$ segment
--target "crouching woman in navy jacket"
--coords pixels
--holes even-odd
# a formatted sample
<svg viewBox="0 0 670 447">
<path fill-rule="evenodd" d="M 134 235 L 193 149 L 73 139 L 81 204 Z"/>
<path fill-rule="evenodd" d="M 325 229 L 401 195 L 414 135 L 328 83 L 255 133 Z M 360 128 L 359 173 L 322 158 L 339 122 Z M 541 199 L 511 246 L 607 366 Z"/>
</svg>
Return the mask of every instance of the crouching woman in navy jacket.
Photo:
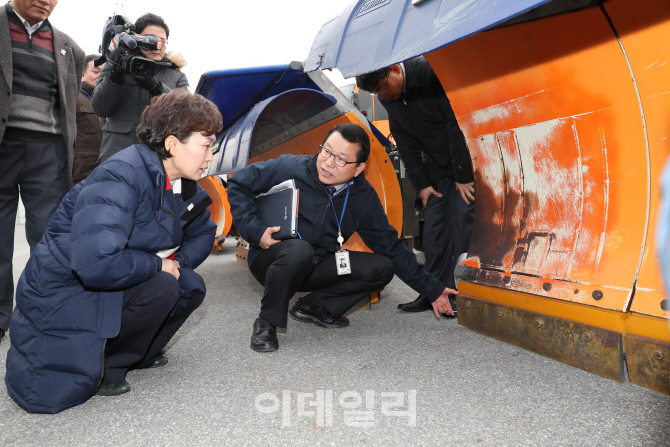
<svg viewBox="0 0 670 447">
<path fill-rule="evenodd" d="M 114 395 L 130 391 L 130 386 L 125 379 L 128 370 L 162 366 L 168 361 L 160 352 L 187 318 L 204 301 L 205 283 L 193 270 L 206 259 L 212 247 L 215 231 L 207 206 L 211 201 L 204 190 L 196 183 L 212 160 L 212 146 L 216 133 L 222 129 L 222 118 L 215 105 L 201 96 L 182 90 L 176 90 L 156 98 L 143 114 L 137 133 L 142 144 L 129 147 L 112 157 L 66 195 L 51 220 L 44 236 L 34 250 L 18 283 L 15 308 L 10 330 L 11 344 L 7 357 L 5 380 L 10 396 L 28 412 L 55 413 L 84 402 L 95 394 Z"/>
</svg>

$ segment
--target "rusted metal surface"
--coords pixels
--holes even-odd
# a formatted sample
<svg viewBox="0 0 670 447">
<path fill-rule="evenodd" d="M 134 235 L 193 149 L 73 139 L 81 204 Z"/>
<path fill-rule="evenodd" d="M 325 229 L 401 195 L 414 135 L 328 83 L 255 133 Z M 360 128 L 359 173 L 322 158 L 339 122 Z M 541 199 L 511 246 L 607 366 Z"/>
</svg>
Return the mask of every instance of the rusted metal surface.
<svg viewBox="0 0 670 447">
<path fill-rule="evenodd" d="M 664 343 L 643 337 L 631 335 L 625 335 L 624 340 L 626 354 L 628 371 L 630 382 L 665 394 L 670 396 L 670 343 Z"/>
<path fill-rule="evenodd" d="M 445 88 L 467 140 L 474 166 L 477 207 L 470 256 L 463 264 L 480 269 L 476 283 L 623 312 L 631 311 L 668 318 L 670 313 L 661 306 L 664 298 L 653 249 L 654 223 L 658 199 L 658 175 L 670 152 L 670 94 L 667 80 L 670 76 L 670 63 L 664 44 L 670 37 L 670 2 L 659 0 L 611 0 L 597 6 L 480 33 L 426 55 Z"/>
<path fill-rule="evenodd" d="M 371 296 L 367 296 L 356 304 L 356 306 L 367 310 L 371 310 L 371 305 L 372 301 L 371 300 Z"/>
<path fill-rule="evenodd" d="M 459 308 L 458 319 L 460 325 L 472 330 L 497 339 L 613 380 L 620 382 L 624 382 L 623 351 L 622 337 L 620 333 L 551 316 L 493 303 L 460 294 L 457 298 Z"/>
<path fill-rule="evenodd" d="M 248 265 L 247 256 L 248 258 L 249 243 L 240 236 L 237 238 L 236 247 L 236 257 L 239 262 L 245 265 Z"/>
<path fill-rule="evenodd" d="M 466 299 L 466 305 L 459 304 L 461 312 L 459 324 L 479 332 L 512 343 L 504 338 L 511 329 L 503 321 L 491 322 L 491 310 L 487 311 L 488 321 L 480 316 L 467 313 L 475 301 L 484 302 L 491 308 L 495 309 L 494 314 L 501 318 L 509 308 L 537 317 L 533 318 L 528 317 L 527 325 L 538 330 L 538 323 L 545 328 L 549 325 L 546 317 L 572 323 L 566 326 L 557 326 L 557 330 L 565 331 L 562 335 L 553 335 L 559 345 L 563 339 L 572 339 L 574 325 L 584 328 L 595 328 L 608 334 L 615 334 L 614 338 L 623 337 L 623 346 L 631 382 L 667 394 L 669 366 L 667 362 L 670 351 L 670 327 L 666 318 L 631 312 L 620 312 L 598 307 L 533 295 L 512 290 L 507 287 L 494 287 L 482 285 L 466 280 L 461 280 L 458 284 L 458 289 Z M 519 346 L 570 364 L 581 361 L 579 357 L 584 352 L 572 351 L 568 359 L 558 358 L 531 348 L 527 343 Z M 586 342 L 598 337 L 595 331 L 590 330 L 583 333 Z M 535 347 L 544 350 L 552 347 L 552 343 Z M 504 275 L 501 285 L 505 284 L 504 278 L 511 278 Z M 464 273 L 468 267 L 460 266 Z M 479 329 L 478 323 L 485 327 Z"/>
</svg>

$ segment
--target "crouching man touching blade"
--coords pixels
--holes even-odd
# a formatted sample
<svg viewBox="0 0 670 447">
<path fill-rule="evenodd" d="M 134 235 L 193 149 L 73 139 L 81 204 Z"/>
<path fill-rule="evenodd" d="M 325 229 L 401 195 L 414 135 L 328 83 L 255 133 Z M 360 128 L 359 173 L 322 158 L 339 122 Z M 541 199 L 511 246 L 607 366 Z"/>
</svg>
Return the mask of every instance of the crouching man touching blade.
<svg viewBox="0 0 670 447">
<path fill-rule="evenodd" d="M 283 155 L 276 159 L 252 164 L 237 172 L 229 181 L 228 197 L 235 223 L 243 238 L 250 243 L 248 261 L 251 272 L 264 287 L 260 313 L 253 326 L 251 348 L 259 353 L 278 350 L 276 327 L 286 327 L 287 311 L 298 320 L 327 328 L 345 328 L 350 322 L 343 315 L 358 302 L 372 292 L 380 290 L 393 279 L 394 272 L 411 287 L 429 299 L 438 318 L 440 313 L 453 314 L 447 295 L 457 291 L 445 287 L 420 264 L 389 222 L 376 192 L 363 174 L 370 151 L 370 140 L 365 130 L 356 124 L 340 124 L 332 128 L 325 137 L 318 154 L 314 156 Z M 281 227 L 269 227 L 262 222 L 256 209 L 255 196 L 288 179 L 293 179 L 300 191 L 298 224 L 299 238 L 277 241 L 271 237 Z M 343 251 L 341 246 L 355 231 L 374 253 Z M 351 273 L 337 274 L 344 252 Z M 288 311 L 289 301 L 296 292 L 312 292 L 300 298 Z"/>
</svg>

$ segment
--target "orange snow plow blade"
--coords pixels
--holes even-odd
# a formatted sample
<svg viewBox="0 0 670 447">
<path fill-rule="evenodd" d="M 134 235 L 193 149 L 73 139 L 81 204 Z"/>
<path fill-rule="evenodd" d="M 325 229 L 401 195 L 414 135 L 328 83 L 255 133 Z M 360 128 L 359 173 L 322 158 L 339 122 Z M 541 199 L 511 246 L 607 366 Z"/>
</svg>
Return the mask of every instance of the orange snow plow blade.
<svg viewBox="0 0 670 447">
<path fill-rule="evenodd" d="M 670 36 L 670 3 L 662 0 L 645 1 L 611 0 L 602 5 L 482 32 L 426 55 L 445 89 L 467 140 L 475 172 L 477 205 L 473 237 L 467 259 L 459 266 L 459 322 L 466 327 L 613 379 L 624 382 L 626 365 L 630 381 L 670 395 L 670 345 L 669 314 L 661 305 L 665 297 L 653 244 L 659 197 L 659 177 L 670 150 L 670 87 L 670 62 L 666 49 Z"/>
<path fill-rule="evenodd" d="M 203 187 L 210 197 L 213 203 L 209 206 L 211 219 L 217 224 L 216 237 L 215 236 L 214 248 L 220 250 L 221 244 L 225 241 L 225 237 L 230 233 L 233 221 L 229 203 L 228 202 L 226 189 L 221 182 L 218 177 L 205 177 L 198 181 L 199 185 Z"/>
</svg>

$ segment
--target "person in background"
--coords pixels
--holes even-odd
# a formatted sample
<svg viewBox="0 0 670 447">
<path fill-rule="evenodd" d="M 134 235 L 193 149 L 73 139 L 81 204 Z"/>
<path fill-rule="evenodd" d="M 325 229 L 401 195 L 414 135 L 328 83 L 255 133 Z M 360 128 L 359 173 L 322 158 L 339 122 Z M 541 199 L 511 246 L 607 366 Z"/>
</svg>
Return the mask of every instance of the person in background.
<svg viewBox="0 0 670 447">
<path fill-rule="evenodd" d="M 420 196 L 425 209 L 423 233 L 423 242 L 426 269 L 436 277 L 447 287 L 455 288 L 454 272 L 458 257 L 468 251 L 474 222 L 475 202 L 474 177 L 470 157 L 465 140 L 448 99 L 439 80 L 427 61 L 422 57 L 418 57 L 356 77 L 357 85 L 362 89 L 377 95 L 388 113 L 390 130 L 397 143 L 398 151 L 410 180 Z M 419 295 L 415 300 L 398 306 L 402 312 L 419 312 L 433 309 L 430 302 L 425 295 Z M 450 297 L 452 308 L 457 312 L 455 296 Z"/>
<path fill-rule="evenodd" d="M 156 98 L 143 114 L 137 132 L 141 143 L 123 150 L 95 169 L 89 177 L 72 188 L 64 198 L 50 222 L 44 237 L 34 250 L 18 283 L 10 349 L 7 354 L 5 383 L 10 396 L 28 412 L 55 413 L 84 402 L 95 394 L 110 396 L 131 391 L 125 376 L 129 370 L 164 366 L 168 361 L 161 351 L 194 310 L 203 302 L 206 290 L 203 280 L 194 270 L 206 259 L 212 249 L 216 225 L 210 218 L 211 199 L 197 183 L 212 160 L 212 147 L 216 133 L 222 129 L 222 117 L 215 105 L 201 96 L 180 89 Z"/>
<path fill-rule="evenodd" d="M 125 72 L 118 63 L 120 54 L 118 48 L 109 56 L 108 61 L 100 74 L 92 99 L 93 109 L 98 116 L 106 118 L 106 122 L 103 128 L 103 139 L 100 151 L 99 162 L 103 162 L 119 151 L 138 142 L 135 131 L 144 108 L 150 104 L 153 97 L 169 92 L 175 88 L 188 90 L 189 84 L 186 76 L 181 70 L 186 63 L 179 54 L 170 53 L 171 59 L 165 54 L 170 32 L 168 26 L 160 16 L 149 13 L 137 19 L 134 30 L 140 35 L 153 35 L 161 39 L 161 48 L 157 50 L 149 50 L 141 49 L 143 56 L 156 62 L 157 68 L 154 77 L 150 78 L 135 76 Z"/>
<path fill-rule="evenodd" d="M 94 67 L 94 60 L 101 56 L 93 54 L 86 56 L 84 72 L 83 72 L 77 104 L 77 136 L 75 146 L 72 172 L 73 184 L 76 184 L 85 179 L 98 165 L 98 160 L 102 138 L 102 128 L 103 120 L 97 116 L 93 110 L 91 102 L 93 91 L 103 67 Z"/>
<path fill-rule="evenodd" d="M 71 185 L 71 166 L 76 134 L 76 104 L 78 89 L 84 66 L 85 54 L 71 38 L 54 27 L 48 19 L 57 4 L 57 0 L 13 0 L 0 8 L 0 342 L 10 326 L 14 295 L 12 264 L 16 217 L 20 194 L 25 210 L 25 232 L 31 252 L 42 237 L 49 220 Z"/>
</svg>

